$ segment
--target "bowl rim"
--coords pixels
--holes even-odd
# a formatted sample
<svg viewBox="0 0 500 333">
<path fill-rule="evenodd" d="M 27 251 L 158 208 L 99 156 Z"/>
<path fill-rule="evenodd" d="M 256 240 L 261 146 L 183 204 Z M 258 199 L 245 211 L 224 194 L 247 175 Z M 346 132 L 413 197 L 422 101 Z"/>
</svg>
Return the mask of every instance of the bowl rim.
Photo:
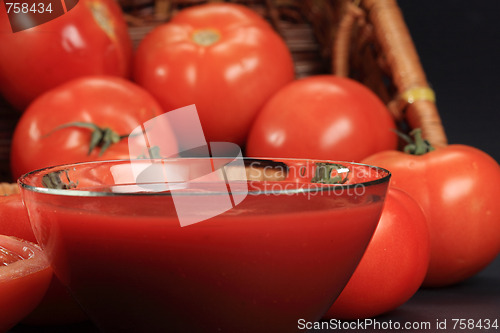
<svg viewBox="0 0 500 333">
<path fill-rule="evenodd" d="M 366 187 L 388 182 L 392 175 L 390 171 L 382 167 L 356 162 L 304 158 L 240 157 L 226 157 L 218 156 L 216 157 L 179 157 L 155 159 L 155 161 L 196 160 L 221 159 L 228 160 L 241 160 L 246 161 L 250 160 L 278 162 L 296 162 L 319 163 L 327 163 L 339 165 L 346 165 L 373 169 L 384 175 L 381 177 L 367 181 L 343 184 L 337 184 L 305 183 L 318 185 L 305 188 L 300 188 L 280 190 L 255 191 L 241 192 L 231 191 L 232 195 L 244 194 L 257 195 L 261 194 L 276 195 L 284 194 L 285 195 L 300 194 L 316 192 L 323 192 L 331 190 L 339 191 L 355 189 L 361 186 Z M 171 191 L 163 192 L 144 191 L 138 192 L 113 192 L 85 190 L 72 188 L 66 189 L 49 188 L 27 184 L 26 180 L 38 174 L 42 175 L 57 171 L 63 171 L 80 167 L 87 165 L 117 164 L 146 162 L 151 160 L 110 159 L 112 160 L 87 161 L 82 162 L 63 164 L 41 168 L 24 174 L 17 179 L 17 183 L 22 192 L 25 190 L 37 193 L 65 196 L 80 197 L 139 196 L 172 196 Z M 189 192 L 183 195 L 213 195 L 227 194 L 227 192 Z M 136 184 L 117 184 L 116 186 L 138 185 Z M 176 193 L 176 195 L 182 195 L 182 193 Z"/>
</svg>

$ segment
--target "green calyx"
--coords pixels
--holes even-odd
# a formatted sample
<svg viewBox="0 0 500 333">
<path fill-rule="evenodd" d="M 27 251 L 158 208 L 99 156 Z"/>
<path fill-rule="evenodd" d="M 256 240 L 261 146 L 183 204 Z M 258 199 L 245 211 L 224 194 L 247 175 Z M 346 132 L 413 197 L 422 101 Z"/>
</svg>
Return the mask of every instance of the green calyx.
<svg viewBox="0 0 500 333">
<path fill-rule="evenodd" d="M 342 184 L 346 182 L 348 178 L 348 175 L 350 171 L 346 166 L 340 164 L 334 163 L 324 162 L 316 163 L 315 175 L 311 181 L 312 183 L 331 184 Z"/>
<path fill-rule="evenodd" d="M 405 153 L 415 155 L 423 155 L 436 149 L 431 145 L 429 141 L 425 140 L 422 135 L 422 130 L 419 128 L 413 130 L 407 135 L 401 132 L 397 132 L 398 136 L 402 138 L 407 144 L 403 149 Z"/>
<path fill-rule="evenodd" d="M 67 169 L 63 170 L 60 170 L 48 173 L 42 177 L 42 183 L 45 188 L 54 189 L 69 189 L 76 188 L 78 184 L 70 180 L 69 173 Z M 61 175 L 64 171 L 64 173 L 66 179 L 66 183 L 61 179 Z"/>
<path fill-rule="evenodd" d="M 102 128 L 93 123 L 83 122 L 72 122 L 59 126 L 49 133 L 47 136 L 51 134 L 55 131 L 70 127 L 85 128 L 91 130 L 91 137 L 89 145 L 88 156 L 92 153 L 96 147 L 100 147 L 99 156 L 102 156 L 109 147 L 121 141 L 125 136 L 121 136 L 110 128 Z"/>
<path fill-rule="evenodd" d="M 192 41 L 198 45 L 207 47 L 212 45 L 219 41 L 220 37 L 221 37 L 219 32 L 217 30 L 213 29 L 199 29 L 201 30 L 196 30 L 192 35 Z"/>
</svg>

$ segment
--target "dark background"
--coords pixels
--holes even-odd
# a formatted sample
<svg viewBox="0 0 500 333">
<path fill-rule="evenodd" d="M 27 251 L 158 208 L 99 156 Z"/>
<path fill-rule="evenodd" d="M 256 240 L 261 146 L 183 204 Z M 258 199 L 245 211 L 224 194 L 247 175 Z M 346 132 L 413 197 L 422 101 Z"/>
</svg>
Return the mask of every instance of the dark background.
<svg viewBox="0 0 500 333">
<path fill-rule="evenodd" d="M 414 42 L 429 83 L 436 93 L 437 105 L 449 142 L 470 145 L 485 151 L 499 162 L 500 158 L 500 80 L 500 1 L 496 0 L 467 1 L 463 0 L 399 0 L 398 2 Z M 411 300 L 398 309 L 379 318 L 383 321 L 432 321 L 448 319 L 448 328 L 440 332 L 451 332 L 451 323 L 453 319 L 497 319 L 500 323 L 500 255 L 497 259 L 479 274 L 459 284 L 445 288 L 420 290 Z M 481 330 L 477 328 L 464 330 L 464 332 L 499 332 L 500 329 Z M 364 330 L 372 333 L 378 330 Z"/>
<path fill-rule="evenodd" d="M 437 105 L 450 144 L 458 143 L 470 145 L 481 149 L 500 161 L 500 136 L 499 132 L 500 118 L 500 85 L 499 81 L 500 43 L 500 0 L 479 0 L 475 1 L 455 0 L 444 1 L 440 0 L 400 0 L 398 2 L 418 52 L 429 83 L 436 93 Z"/>
</svg>

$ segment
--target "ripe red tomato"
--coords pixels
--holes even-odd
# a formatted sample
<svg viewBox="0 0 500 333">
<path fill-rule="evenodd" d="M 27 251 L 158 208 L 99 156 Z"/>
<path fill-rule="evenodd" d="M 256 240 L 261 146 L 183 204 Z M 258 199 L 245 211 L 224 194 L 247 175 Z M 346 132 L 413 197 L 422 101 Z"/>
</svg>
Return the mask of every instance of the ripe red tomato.
<svg viewBox="0 0 500 333">
<path fill-rule="evenodd" d="M 392 172 L 392 184 L 406 191 L 421 205 L 427 217 L 431 240 L 431 256 L 429 269 L 424 282 L 424 286 L 442 286 L 454 284 L 474 275 L 494 259 L 500 251 L 500 207 L 497 202 L 500 195 L 500 168 L 497 162 L 487 154 L 473 147 L 462 145 L 447 145 L 421 155 L 412 155 L 397 151 L 389 151 L 378 153 L 363 160 L 364 163 L 375 165 L 386 168 Z"/>
<path fill-rule="evenodd" d="M 36 308 L 25 318 L 22 321 L 31 325 L 57 325 L 73 323 L 84 321 L 87 317 L 65 287 L 61 283 L 57 277 L 53 276 L 46 292 Z M 36 243 L 36 239 L 31 228 L 28 215 L 22 201 L 21 194 L 13 194 L 6 196 L 0 196 L 0 235 L 11 236 L 31 242 Z"/>
<path fill-rule="evenodd" d="M 52 271 L 46 258 L 40 248 L 35 244 L 8 236 L 0 235 L 0 332 L 5 332 L 16 324 L 36 307 L 44 295 L 50 282 L 52 275 Z"/>
<path fill-rule="evenodd" d="M 150 33 L 139 45 L 134 62 L 134 77 L 137 82 L 151 92 L 158 100 L 166 112 L 187 105 L 196 104 L 207 142 L 224 141 L 243 144 L 255 115 L 271 95 L 294 78 L 294 69 L 291 55 L 285 43 L 266 21 L 250 9 L 240 5 L 230 4 L 214 3 L 191 7 L 180 12 L 168 23 L 160 26 Z"/>
<path fill-rule="evenodd" d="M 65 14 L 44 24 L 20 32 L 12 33 L 4 5 L 0 7 L 0 93 L 15 107 L 20 110 L 24 110 L 32 100 L 44 92 L 72 79 L 87 75 L 109 75 L 126 77 L 130 75 L 132 52 L 132 45 L 127 26 L 119 7 L 114 0 L 80 0 L 76 6 Z"/>
<path fill-rule="evenodd" d="M 416 201 L 403 191 L 391 186 L 387 194 L 384 208 L 379 223 L 363 257 L 347 285 L 327 313 L 326 318 L 352 319 L 370 318 L 385 313 L 398 307 L 410 299 L 420 287 L 426 275 L 430 256 L 430 239 L 425 215 Z"/>
<path fill-rule="evenodd" d="M 129 149 L 127 137 L 134 129 L 150 119 L 163 113 L 160 106 L 148 92 L 133 83 L 117 77 L 85 77 L 70 81 L 44 94 L 35 100 L 22 116 L 17 125 L 13 136 L 11 152 L 11 166 L 12 174 L 16 178 L 25 173 L 39 168 L 61 164 L 96 160 L 137 158 L 129 155 Z M 106 150 L 102 141 L 89 155 L 92 128 L 74 126 L 60 127 L 75 122 L 83 122 L 85 126 L 92 123 L 103 129 L 110 129 L 115 133 L 108 138 L 120 141 L 113 143 Z M 162 133 L 164 156 L 169 156 L 178 151 L 175 136 L 171 130 L 165 129 Z M 119 139 L 120 134 L 125 137 Z"/>
<path fill-rule="evenodd" d="M 361 84 L 353 80 L 329 75 L 319 75 L 298 80 L 287 85 L 274 95 L 264 106 L 253 125 L 246 145 L 246 155 L 257 157 L 282 157 L 309 158 L 352 161 L 358 161 L 376 152 L 388 149 L 395 149 L 397 145 L 397 136 L 393 131 L 395 124 L 386 107 L 374 93 Z"/>
</svg>

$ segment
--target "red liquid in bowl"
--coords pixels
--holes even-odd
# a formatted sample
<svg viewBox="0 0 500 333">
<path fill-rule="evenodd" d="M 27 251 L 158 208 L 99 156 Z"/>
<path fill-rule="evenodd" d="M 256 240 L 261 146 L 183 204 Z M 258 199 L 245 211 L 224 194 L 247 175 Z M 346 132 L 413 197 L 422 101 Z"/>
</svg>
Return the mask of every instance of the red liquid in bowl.
<svg viewBox="0 0 500 333">
<path fill-rule="evenodd" d="M 347 282 L 359 261 L 375 229 L 382 209 L 387 183 L 383 182 L 358 189 L 343 187 L 342 191 L 327 191 L 281 194 L 248 194 L 241 203 L 229 211 L 193 225 L 180 227 L 171 195 L 132 195 L 93 197 L 78 197 L 26 192 L 25 198 L 36 234 L 52 262 L 54 271 L 69 288 L 96 324 L 105 332 L 298 332 L 298 320 L 317 321 L 326 312 Z M 197 199 L 206 194 L 192 195 L 194 210 L 208 208 L 196 206 Z M 249 182 L 249 190 L 263 187 L 263 182 Z M 302 184 L 278 182 L 279 186 L 289 185 L 289 190 Z"/>
</svg>

